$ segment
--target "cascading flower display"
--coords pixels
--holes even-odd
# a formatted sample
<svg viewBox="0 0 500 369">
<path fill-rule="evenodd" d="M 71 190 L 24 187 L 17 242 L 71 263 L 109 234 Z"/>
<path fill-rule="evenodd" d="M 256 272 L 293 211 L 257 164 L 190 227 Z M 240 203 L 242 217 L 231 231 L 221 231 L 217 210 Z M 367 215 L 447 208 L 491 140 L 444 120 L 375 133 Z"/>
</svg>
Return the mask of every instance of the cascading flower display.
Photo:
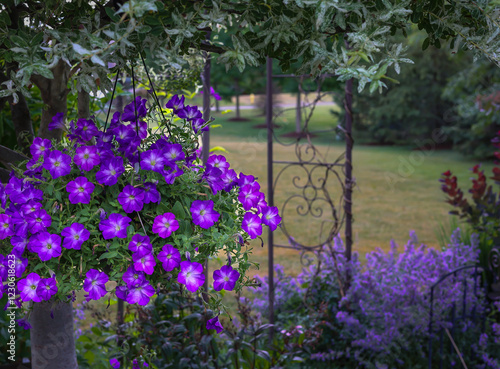
<svg viewBox="0 0 500 369">
<path fill-rule="evenodd" d="M 245 241 L 260 236 L 263 224 L 275 230 L 280 221 L 276 208 L 268 208 L 255 177 L 236 173 L 223 155 L 212 155 L 204 167 L 199 157 L 199 138 L 201 131 L 208 130 L 211 120 L 205 121 L 198 107 L 187 105 L 184 96 L 175 95 L 166 103 L 170 113 L 169 119 L 158 121 L 158 115 L 150 113 L 146 99 L 138 97 L 121 112 L 115 112 L 109 125 L 98 124 L 92 119 L 79 119 L 66 126 L 63 113 L 56 114 L 49 128 L 65 131 L 62 142 L 35 138 L 30 148 L 32 158 L 14 167 L 8 183 L 0 186 L 0 274 L 2 288 L 8 277 L 7 268 L 10 259 L 14 261 L 19 306 L 22 301 L 55 301 L 68 302 L 75 291 L 84 290 L 87 301 L 99 299 L 110 293 L 131 304 L 146 305 L 158 291 L 178 283 L 192 293 L 200 292 L 206 281 L 205 261 L 224 250 L 233 266 L 224 266 L 214 272 L 213 286 L 209 286 L 207 307 L 218 314 L 206 324 L 209 329 L 223 330 L 217 316 L 223 311 L 220 298 L 214 297 L 221 290 L 239 290 L 253 283 L 245 274 L 253 263 L 249 261 Z M 108 291 L 105 284 L 110 280 L 117 286 Z"/>
</svg>

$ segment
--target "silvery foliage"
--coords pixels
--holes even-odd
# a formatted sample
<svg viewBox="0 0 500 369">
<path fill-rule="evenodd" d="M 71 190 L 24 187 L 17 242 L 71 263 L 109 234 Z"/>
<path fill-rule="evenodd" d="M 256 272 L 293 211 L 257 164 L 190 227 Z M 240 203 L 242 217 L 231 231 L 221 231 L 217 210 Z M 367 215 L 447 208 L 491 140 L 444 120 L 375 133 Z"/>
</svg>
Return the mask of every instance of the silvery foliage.
<svg viewBox="0 0 500 369">
<path fill-rule="evenodd" d="M 0 97 L 15 94 L 19 91 L 29 96 L 28 87 L 32 73 L 52 79 L 52 69 L 61 60 L 70 66 L 74 81 L 71 85 L 73 92 L 82 89 L 96 93 L 98 89 L 109 91 L 112 86 L 109 76 L 109 63 L 116 63 L 120 69 L 128 61 L 138 61 L 140 51 L 147 51 L 150 60 L 165 73 L 179 76 L 183 66 L 202 63 L 206 51 L 218 52 L 216 62 L 225 64 L 227 68 L 235 66 L 243 72 L 245 66 L 263 64 L 267 56 L 277 59 L 283 69 L 288 69 L 300 58 L 302 63 L 300 69 L 293 72 L 317 75 L 324 72 L 335 73 L 340 81 L 356 78 L 360 92 L 368 85 L 371 92 L 384 87 L 388 68 L 394 68 L 398 74 L 402 63 L 413 63 L 405 55 L 405 46 L 387 41 L 392 34 L 416 23 L 429 34 L 422 47 L 433 45 L 440 47 L 442 41 L 451 41 L 451 53 L 462 47 L 473 50 L 476 55 L 485 55 L 498 65 L 500 58 L 500 6 L 497 0 L 455 0 L 448 2 L 440 0 L 375 0 L 371 1 L 341 0 L 249 0 L 235 2 L 230 0 L 178 1 L 133 0 L 125 2 L 117 8 L 109 8 L 111 1 L 9 0 L 0 13 L 0 42 L 4 47 L 0 49 L 1 59 L 18 63 L 18 70 L 10 73 L 0 92 Z M 17 7 L 21 20 L 19 30 L 12 26 L 8 10 Z M 206 41 L 207 31 L 211 31 L 211 41 Z"/>
</svg>

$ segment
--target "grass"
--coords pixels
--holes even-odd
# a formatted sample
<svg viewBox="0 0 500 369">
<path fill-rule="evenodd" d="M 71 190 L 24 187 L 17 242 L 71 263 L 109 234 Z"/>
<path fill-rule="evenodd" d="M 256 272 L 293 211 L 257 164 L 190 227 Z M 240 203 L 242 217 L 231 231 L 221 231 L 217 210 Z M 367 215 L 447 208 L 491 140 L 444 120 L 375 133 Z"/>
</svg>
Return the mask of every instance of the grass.
<svg viewBox="0 0 500 369">
<path fill-rule="evenodd" d="M 410 230 L 415 230 L 422 243 L 438 248 L 442 241 L 438 231 L 443 227 L 449 228 L 451 208 L 444 202 L 445 196 L 438 181 L 441 173 L 449 169 L 458 177 L 459 183 L 466 193 L 469 187 L 471 174 L 469 170 L 476 162 L 464 158 L 459 153 L 447 150 L 421 151 L 407 147 L 369 146 L 354 145 L 353 163 L 356 186 L 353 193 L 353 208 L 354 220 L 353 227 L 354 249 L 362 255 L 378 247 L 388 250 L 390 240 L 394 239 L 399 245 L 405 245 Z M 228 120 L 233 114 L 215 114 L 216 122 L 223 127 L 211 130 L 211 146 L 222 146 L 229 152 L 225 154 L 234 170 L 256 175 L 263 191 L 267 194 L 267 162 L 266 129 L 252 127 L 264 123 L 264 117 L 257 117 L 254 111 L 244 110 L 242 114 L 249 117 L 249 122 L 232 122 Z M 283 212 L 287 228 L 295 239 L 307 244 L 317 244 L 322 222 L 329 219 L 326 215 L 318 220 L 311 217 L 298 217 L 294 207 Z M 283 173 L 277 186 L 275 194 L 275 203 L 281 209 L 283 202 L 293 194 L 300 194 L 291 183 L 295 176 L 305 176 L 301 168 L 295 167 Z M 331 162 L 345 151 L 343 142 L 338 141 L 335 134 L 331 132 L 312 140 L 321 143 L 316 147 Z M 299 252 L 287 249 L 275 249 L 275 262 L 283 265 L 292 275 L 301 271 Z M 330 113 L 332 106 L 318 106 L 311 123 L 312 130 L 336 126 L 337 122 Z M 286 146 L 274 144 L 274 160 L 295 160 L 295 145 Z M 261 248 L 260 242 L 254 242 L 254 260 L 261 264 L 260 275 L 267 275 L 267 247 Z M 295 124 L 293 111 L 285 113 L 280 133 L 293 131 Z M 330 193 L 338 205 L 341 191 L 334 178 L 328 180 Z M 275 234 L 276 242 L 288 243 L 280 229 Z M 484 164 L 485 173 L 491 173 L 492 163 Z M 281 167 L 275 163 L 274 170 L 276 174 Z M 287 137 L 286 142 L 291 144 L 294 140 Z"/>
</svg>

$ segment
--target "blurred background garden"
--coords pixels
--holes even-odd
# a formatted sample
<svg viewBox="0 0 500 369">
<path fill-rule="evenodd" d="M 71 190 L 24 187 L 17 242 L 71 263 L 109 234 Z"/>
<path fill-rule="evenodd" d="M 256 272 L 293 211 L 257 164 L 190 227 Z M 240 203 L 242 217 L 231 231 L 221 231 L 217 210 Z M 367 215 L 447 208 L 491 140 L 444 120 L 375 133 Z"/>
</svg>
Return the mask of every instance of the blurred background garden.
<svg viewBox="0 0 500 369">
<path fill-rule="evenodd" d="M 464 35 L 439 23 L 427 22 L 424 8 L 399 12 L 393 1 L 374 1 L 365 6 L 381 18 L 369 42 L 356 37 L 344 44 L 344 39 L 328 39 L 328 47 L 340 40 L 342 52 L 318 61 L 312 54 L 280 55 L 275 49 L 292 50 L 293 37 L 266 38 L 266 48 L 254 41 L 246 24 L 229 23 L 203 36 L 218 18 L 212 12 L 219 2 L 165 2 L 145 1 L 111 3 L 83 6 L 90 15 L 120 24 L 136 17 L 140 26 L 166 28 L 170 45 L 177 54 L 154 58 L 155 48 L 146 28 L 126 46 L 121 65 L 107 49 L 113 44 L 95 30 L 101 27 L 86 19 L 80 26 L 88 51 L 71 40 L 72 65 L 77 77 L 69 77 L 65 84 L 67 121 L 80 119 L 82 100 L 86 98 L 87 114 L 99 127 L 138 96 L 146 98 L 148 107 L 162 106 L 155 118 L 172 111 L 164 106 L 175 95 L 185 95 L 185 105 L 196 106 L 214 119 L 200 142 L 200 165 L 206 143 L 211 155 L 223 155 L 236 172 L 255 175 L 262 191 L 280 211 L 283 222 L 271 238 L 267 232 L 245 245 L 254 264 L 246 274 L 254 283 L 240 293 L 221 291 L 221 315 L 211 311 L 202 293 L 190 294 L 179 284 L 168 290 L 158 289 L 147 306 L 120 302 L 115 293 L 116 282 L 107 282 L 108 296 L 98 301 L 86 301 L 83 291 L 77 291 L 72 305 L 76 356 L 79 368 L 357 368 L 378 369 L 407 368 L 500 368 L 500 168 L 500 72 L 497 55 L 468 42 Z M 45 133 L 52 101 L 36 78 L 23 77 L 26 73 L 51 80 L 54 65 L 44 66 L 30 53 L 41 44 L 48 56 L 50 47 L 68 41 L 44 28 L 43 39 L 21 22 L 36 17 L 17 3 L 36 6 L 40 24 L 53 22 L 45 7 L 54 4 L 62 20 L 71 4 L 9 1 L 0 9 L 0 24 L 15 35 L 0 34 L 3 47 L 0 59 L 0 165 L 3 183 L 8 182 L 11 165 L 29 155 L 29 141 Z M 16 363 L 0 354 L 0 368 L 42 368 L 32 364 L 28 313 L 16 329 Z M 471 15 L 459 19 L 487 18 L 490 45 L 499 42 L 498 2 L 470 2 Z M 328 13 L 347 34 L 365 31 L 356 29 L 356 8 Z M 208 286 L 213 285 L 213 272 L 231 260 L 223 251 L 207 260 Z M 226 2 L 221 10 L 232 16 L 246 16 L 243 2 Z M 7 310 L 0 314 L 0 342 L 10 340 Z M 310 7 L 311 17 L 321 16 L 319 2 L 296 1 L 299 8 Z M 205 324 L 216 314 L 225 329 L 219 334 Z M 448 14 L 446 1 L 424 2 L 438 13 Z M 166 26 L 155 19 L 156 11 L 167 19 L 170 5 L 176 21 Z M 268 16 L 288 25 L 290 13 L 281 10 Z M 279 2 L 264 6 L 249 2 L 260 12 L 288 6 Z M 326 174 L 307 172 L 309 154 Z M 381 60 L 374 58 L 384 43 L 395 46 Z M 149 46 L 135 56 L 131 71 L 128 62 L 143 40 Z M 231 32 L 243 32 L 251 43 L 231 38 Z M 227 45 L 234 47 L 219 57 L 206 58 Z M 386 29 L 385 7 L 390 10 L 393 29 Z M 210 9 L 210 23 L 197 7 L 199 3 Z M 348 27 L 334 14 L 346 14 L 353 23 Z M 346 159 L 351 134 L 353 139 L 352 160 Z M 18 122 L 27 118 L 32 128 L 24 131 Z M 346 211 L 346 195 L 352 191 L 352 208 Z M 104 69 L 86 70 L 88 61 Z M 341 64 L 332 67 L 327 60 L 337 58 Z M 0 302 L 5 306 L 9 299 L 5 291 Z M 346 181 L 348 165 L 352 165 L 352 176 Z M 125 40 L 137 30 L 126 29 Z M 199 18 L 196 29 L 187 23 Z M 275 267 L 271 282 L 269 264 Z M 196 34 L 195 46 L 187 41 Z M 372 41 L 382 34 L 382 43 Z M 14 89 L 11 79 L 22 86 Z M 353 226 L 346 234 L 346 222 Z M 22 116 L 23 106 L 30 116 Z M 345 125 L 352 117 L 352 128 Z M 352 93 L 352 105 L 346 102 Z"/>
</svg>

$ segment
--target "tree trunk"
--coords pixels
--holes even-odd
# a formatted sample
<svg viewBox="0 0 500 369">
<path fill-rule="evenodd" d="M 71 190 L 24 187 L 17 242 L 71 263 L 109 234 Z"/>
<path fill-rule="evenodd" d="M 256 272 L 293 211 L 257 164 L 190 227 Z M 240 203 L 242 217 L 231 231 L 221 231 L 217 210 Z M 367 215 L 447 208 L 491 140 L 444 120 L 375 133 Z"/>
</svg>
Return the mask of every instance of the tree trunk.
<svg viewBox="0 0 500 369">
<path fill-rule="evenodd" d="M 301 112 L 301 95 L 300 86 L 297 92 L 296 112 L 296 133 L 300 134 L 302 129 L 301 124 L 301 117 L 302 119 Z"/>
<path fill-rule="evenodd" d="M 56 114 L 61 112 L 66 116 L 67 108 L 67 95 L 69 91 L 67 87 L 70 71 L 69 66 L 61 60 L 52 70 L 54 77 L 52 80 L 38 75 L 33 75 L 31 79 L 39 88 L 41 92 L 41 96 L 46 106 L 42 113 L 41 121 L 38 136 L 42 138 L 60 140 L 62 137 L 62 130 L 60 129 L 49 130 L 48 127 L 53 118 Z"/>
<path fill-rule="evenodd" d="M 54 305 L 49 302 L 43 302 L 39 303 L 34 303 L 30 321 L 32 327 L 30 331 L 32 358 L 32 369 L 78 369 L 75 347 L 73 321 L 73 309 L 71 303 L 58 303 Z"/>
<path fill-rule="evenodd" d="M 89 93 L 82 89 L 82 90 L 78 92 L 78 118 L 81 119 L 89 119 L 90 115 L 90 98 Z"/>
</svg>

